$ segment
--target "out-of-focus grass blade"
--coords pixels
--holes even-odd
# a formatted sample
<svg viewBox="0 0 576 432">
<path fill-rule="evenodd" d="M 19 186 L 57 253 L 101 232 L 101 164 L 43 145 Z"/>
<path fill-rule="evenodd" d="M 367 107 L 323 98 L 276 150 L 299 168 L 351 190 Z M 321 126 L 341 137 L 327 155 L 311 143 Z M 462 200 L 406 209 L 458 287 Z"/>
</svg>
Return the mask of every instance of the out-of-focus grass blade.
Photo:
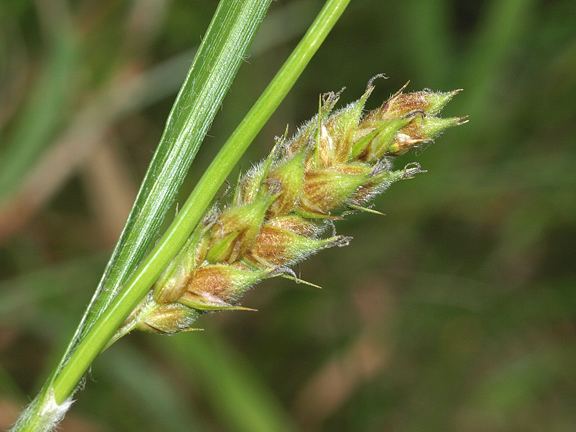
<svg viewBox="0 0 576 432">
<path fill-rule="evenodd" d="M 534 10 L 535 0 L 493 0 L 489 7 L 483 24 L 476 36 L 470 55 L 467 59 L 465 65 L 463 86 L 466 90 L 466 111 L 480 128 L 481 117 L 486 111 L 491 102 L 495 85 L 501 78 L 499 71 L 509 57 L 512 49 L 518 43 L 523 31 L 528 27 L 527 23 L 532 19 Z"/>
<path fill-rule="evenodd" d="M 0 137 L 0 142 L 4 147 L 0 156 L 0 201 L 6 198 L 19 183 L 28 169 L 35 161 L 50 141 L 51 136 L 65 112 L 64 108 L 71 93 L 70 85 L 77 60 L 76 38 L 67 18 L 63 16 L 59 20 L 59 25 L 53 30 L 54 34 L 50 34 L 50 44 L 45 65 L 32 90 L 28 101 L 14 128 L 12 138 L 7 143 L 4 137 Z"/>
<path fill-rule="evenodd" d="M 120 239 L 107 266 L 102 279 L 69 348 L 73 346 L 116 295 L 122 285 L 157 238 L 159 230 L 166 216 L 215 115 L 223 100 L 253 37 L 268 8 L 270 0 L 252 0 L 241 2 L 230 0 L 221 0 L 208 30 L 199 48 L 189 72 L 170 113 L 165 129 L 145 177 Z"/>
<path fill-rule="evenodd" d="M 211 401 L 214 411 L 225 423 L 225 430 L 243 432 L 278 432 L 296 430 L 289 418 L 275 400 L 274 396 L 262 385 L 255 373 L 241 357 L 225 344 L 221 338 L 211 330 L 209 337 L 192 337 L 188 335 L 180 335 L 169 338 L 156 338 L 154 341 L 189 379 L 192 386 L 200 386 L 203 394 Z"/>
<path fill-rule="evenodd" d="M 84 258 L 80 258 L 34 271 L 29 271 L 16 278 L 0 281 L 0 322 L 15 319 L 20 319 L 25 315 L 30 315 L 41 312 L 43 301 L 51 301 L 55 298 L 67 296 L 74 293 L 80 294 L 89 288 L 90 284 L 97 280 L 100 271 L 105 261 L 103 257 L 99 255 Z"/>
<path fill-rule="evenodd" d="M 409 58 L 414 70 L 420 73 L 419 78 L 429 86 L 435 87 L 447 84 L 448 72 L 452 70 L 452 61 L 448 18 L 449 6 L 446 0 L 431 1 L 427 0 L 409 0 L 398 4 L 403 14 L 404 26 L 411 30 L 405 32 L 404 37 L 412 54 Z"/>
<path fill-rule="evenodd" d="M 146 355 L 126 346 L 116 346 L 105 355 L 100 366 L 101 373 L 109 376 L 115 387 L 122 388 L 126 393 L 130 393 L 135 405 L 149 423 L 149 430 L 186 431 L 192 430 L 198 432 L 206 429 L 200 426 L 199 420 L 193 417 L 192 410 L 187 406 L 185 398 L 178 394 L 177 386 L 170 382 L 154 363 L 147 359 Z"/>
</svg>

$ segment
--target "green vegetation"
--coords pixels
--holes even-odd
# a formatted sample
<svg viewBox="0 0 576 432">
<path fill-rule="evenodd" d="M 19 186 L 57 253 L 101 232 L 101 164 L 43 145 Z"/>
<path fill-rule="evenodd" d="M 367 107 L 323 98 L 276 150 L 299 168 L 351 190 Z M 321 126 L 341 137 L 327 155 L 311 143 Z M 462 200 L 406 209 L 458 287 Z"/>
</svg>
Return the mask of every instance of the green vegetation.
<svg viewBox="0 0 576 432">
<path fill-rule="evenodd" d="M 391 77 L 377 86 L 371 101 L 381 101 L 410 79 L 410 88 L 465 89 L 447 109 L 447 115 L 470 113 L 471 123 L 443 136 L 438 145 L 399 157 L 397 167 L 417 160 L 430 172 L 393 188 L 374 203 L 386 217 L 359 215 L 338 224 L 338 232 L 355 237 L 351 247 L 321 253 L 295 270 L 298 275 L 324 286 L 322 292 L 275 277 L 244 301 L 259 313 L 228 313 L 202 318 L 195 324 L 206 331 L 168 338 L 134 333 L 99 357 L 62 430 L 176 430 L 484 431 L 571 431 L 575 422 L 574 334 L 576 274 L 571 262 L 575 228 L 573 102 L 576 92 L 576 60 L 571 1 L 501 0 L 482 3 L 416 0 L 395 3 L 369 0 L 352 3 L 328 40 L 240 163 L 243 172 L 269 152 L 273 135 L 296 127 L 318 110 L 311 103 L 320 93 L 348 86 L 341 98 L 345 103 L 363 92 L 366 78 L 383 71 Z M 216 6 L 214 2 L 154 1 L 7 1 L 0 6 L 0 278 L 0 429 L 7 429 L 56 364 L 98 281 L 158 141 L 183 73 L 181 55 L 200 42 Z M 215 120 L 186 180 L 183 176 L 197 148 L 189 144 L 173 171 L 156 171 L 170 182 L 183 183 L 180 192 L 168 186 L 163 201 L 139 199 L 147 217 L 133 219 L 100 285 L 110 297 L 93 305 L 94 318 L 136 272 L 138 262 L 155 246 L 205 168 L 295 46 L 323 2 L 275 1 L 255 38 L 252 55 L 236 54 L 245 59 L 227 97 L 205 116 Z M 197 129 L 196 146 L 208 130 L 209 120 Z M 91 332 L 90 316 L 78 337 Z M 242 150 L 219 176 L 222 181 Z"/>
</svg>

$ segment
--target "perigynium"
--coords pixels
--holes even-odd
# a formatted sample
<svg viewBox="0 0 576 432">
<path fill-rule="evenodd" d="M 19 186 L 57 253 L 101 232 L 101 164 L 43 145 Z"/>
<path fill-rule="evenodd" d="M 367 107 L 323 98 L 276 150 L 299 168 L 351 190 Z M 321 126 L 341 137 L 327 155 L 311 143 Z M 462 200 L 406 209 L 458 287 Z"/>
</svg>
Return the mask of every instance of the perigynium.
<svg viewBox="0 0 576 432">
<path fill-rule="evenodd" d="M 377 212 L 368 206 L 374 197 L 399 180 L 409 179 L 423 171 L 418 164 L 412 163 L 398 169 L 392 169 L 392 159 L 422 144 L 430 142 L 446 129 L 467 122 L 463 117 L 441 118 L 438 114 L 458 91 L 443 92 L 423 91 L 405 93 L 403 88 L 374 110 L 364 112 L 365 103 L 374 89 L 372 79 L 361 98 L 345 107 L 334 111 L 340 93 L 328 93 L 321 98 L 318 114 L 300 128 L 292 138 L 279 138 L 269 156 L 240 177 L 227 205 L 214 207 L 195 230 L 180 253 L 170 264 L 149 294 L 132 314 L 118 333 L 119 337 L 134 329 L 167 334 L 193 330 L 192 324 L 202 313 L 224 310 L 248 310 L 238 303 L 245 291 L 264 279 L 279 276 L 298 280 L 290 267 L 322 249 L 347 245 L 351 238 L 334 233 L 334 222 L 358 211 Z"/>
</svg>

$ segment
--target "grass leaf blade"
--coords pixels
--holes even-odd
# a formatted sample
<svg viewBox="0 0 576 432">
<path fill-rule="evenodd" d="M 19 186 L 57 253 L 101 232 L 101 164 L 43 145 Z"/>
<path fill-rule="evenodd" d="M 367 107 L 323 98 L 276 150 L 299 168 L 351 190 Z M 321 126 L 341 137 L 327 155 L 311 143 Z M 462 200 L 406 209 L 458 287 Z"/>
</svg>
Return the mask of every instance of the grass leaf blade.
<svg viewBox="0 0 576 432">
<path fill-rule="evenodd" d="M 73 345 L 108 305 L 157 237 L 159 228 L 171 208 L 176 195 L 223 99 L 237 71 L 254 35 L 270 4 L 270 0 L 254 0 L 243 2 L 223 0 L 220 4 L 173 106 L 161 139 L 142 184 L 136 200 L 120 239 L 107 265 L 103 276 L 73 341 Z"/>
</svg>

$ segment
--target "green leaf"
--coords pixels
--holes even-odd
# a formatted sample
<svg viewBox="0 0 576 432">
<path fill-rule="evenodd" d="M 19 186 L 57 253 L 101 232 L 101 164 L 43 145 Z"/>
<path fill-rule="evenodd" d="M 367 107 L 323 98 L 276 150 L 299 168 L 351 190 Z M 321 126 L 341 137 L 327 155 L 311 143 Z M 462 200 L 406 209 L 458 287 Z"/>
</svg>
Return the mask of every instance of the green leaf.
<svg viewBox="0 0 576 432">
<path fill-rule="evenodd" d="M 253 37 L 269 6 L 271 0 L 248 0 L 241 2 L 233 0 L 222 0 L 219 5 L 171 111 L 164 132 L 142 184 L 127 223 L 92 300 L 59 365 L 35 401 L 30 405 L 14 428 L 15 431 L 34 430 L 49 430 L 56 425 L 70 404 L 57 405 L 67 399 L 90 363 L 103 346 L 97 346 L 90 356 L 85 356 L 81 353 L 70 362 L 78 344 L 86 334 L 99 334 L 90 331 L 117 295 L 119 290 L 157 238 L 158 231 L 172 206 L 174 199 L 238 69 Z M 73 378 L 66 380 L 59 392 L 51 386 L 52 379 L 58 379 L 60 371 L 74 371 Z M 108 339 L 106 333 L 100 333 L 103 342 Z"/>
<path fill-rule="evenodd" d="M 57 25 L 50 26 L 49 41 L 49 48 L 43 69 L 35 83 L 30 96 L 17 123 L 10 139 L 0 155 L 0 201 L 5 200 L 13 191 L 20 182 L 30 167 L 44 150 L 66 111 L 66 106 L 72 93 L 70 84 L 74 73 L 77 60 L 77 38 L 71 27 L 70 23 L 65 16 L 59 16 Z M 0 143 L 4 142 L 4 137 L 0 136 Z"/>
<path fill-rule="evenodd" d="M 328 0 L 302 40 L 215 158 L 200 180 L 181 211 L 150 253 L 139 265 L 125 284 L 101 285 L 60 364 L 37 397 L 23 414 L 12 431 L 49 430 L 55 426 L 70 406 L 70 396 L 94 359 L 108 343 L 116 331 L 145 295 L 166 266 L 178 252 L 202 217 L 220 187 L 262 127 L 285 97 L 342 14 L 350 0 Z M 223 96 L 222 89 L 214 80 L 221 74 L 226 75 L 226 71 L 217 68 L 213 74 L 202 75 L 207 89 L 202 88 L 191 102 L 182 90 L 170 116 L 161 144 L 167 141 L 176 150 L 175 154 L 156 153 L 152 165 L 165 161 L 166 169 L 149 171 L 136 203 L 144 197 L 144 204 L 149 203 L 147 216 L 158 207 L 158 203 L 147 199 L 149 194 L 161 194 L 164 211 L 158 213 L 165 215 L 171 201 L 166 196 L 175 197 L 174 183 L 180 184 L 183 172 L 174 169 L 166 179 L 166 171 L 180 166 L 174 158 L 185 145 L 193 145 L 189 135 L 197 137 L 198 131 L 190 126 L 198 122 L 196 116 L 204 114 L 203 120 L 211 120 Z M 156 220 L 145 219 L 145 233 L 137 216 L 141 208 L 136 206 L 125 232 L 132 233 L 142 248 L 137 251 L 142 252 L 151 241 L 150 230 L 157 230 L 160 222 Z M 215 23 L 221 14 L 226 21 L 230 16 L 221 11 L 228 5 L 230 9 L 246 7 L 254 9 L 252 18 L 268 6 L 268 1 L 256 2 L 230 2 L 223 0 L 198 55 L 202 55 L 205 42 L 218 27 Z M 104 281 L 110 279 L 119 281 L 132 273 L 128 268 L 135 267 L 137 261 L 132 253 L 119 257 L 117 251 L 113 258 L 113 269 L 119 268 L 119 273 L 106 272 Z M 228 39 L 222 42 L 218 37 L 215 43 L 220 42 L 221 50 L 231 50 L 240 36 L 233 28 L 225 28 Z M 131 251 L 133 246 L 124 233 L 117 250 Z M 206 61 L 222 66 L 217 60 L 232 60 L 222 53 L 223 58 L 207 56 Z M 198 81 L 189 76 L 184 86 L 197 90 Z M 250 33 L 256 29 L 249 26 L 242 31 Z M 204 134 L 209 126 L 200 122 Z M 167 182 L 158 184 L 158 178 L 164 178 Z M 209 93 L 213 99 L 204 99 Z"/>
<path fill-rule="evenodd" d="M 253 0 L 242 2 L 223 0 L 218 8 L 170 113 L 165 129 L 142 184 L 136 200 L 120 239 L 112 255 L 99 285 L 70 347 L 89 330 L 92 324 L 109 304 L 158 236 L 158 231 L 172 206 L 177 193 L 223 99 L 239 67 L 259 24 L 267 11 L 270 0 Z"/>
<path fill-rule="evenodd" d="M 287 94 L 342 14 L 350 0 L 328 0 L 303 38 L 274 78 L 211 163 L 173 222 L 147 257 L 142 261 L 137 270 L 125 284 L 120 292 L 95 320 L 94 324 L 82 336 L 77 346 L 73 348 L 71 356 L 66 358 L 62 368 L 56 371 L 52 385 L 57 401 L 64 401 L 69 396 L 84 373 L 98 353 L 104 348 L 125 319 L 135 308 L 172 259 L 183 246 L 197 224 L 202 218 L 215 195 L 236 164 L 274 111 Z"/>
</svg>

